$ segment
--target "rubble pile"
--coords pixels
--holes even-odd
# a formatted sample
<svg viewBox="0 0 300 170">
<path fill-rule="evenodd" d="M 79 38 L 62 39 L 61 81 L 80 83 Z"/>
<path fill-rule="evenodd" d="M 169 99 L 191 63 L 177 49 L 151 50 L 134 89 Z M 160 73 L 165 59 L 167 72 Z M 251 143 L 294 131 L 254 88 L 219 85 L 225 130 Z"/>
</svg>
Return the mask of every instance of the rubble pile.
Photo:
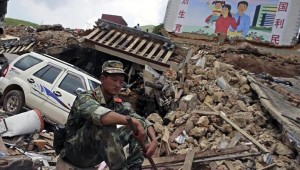
<svg viewBox="0 0 300 170">
<path fill-rule="evenodd" d="M 43 53 L 50 54 L 54 53 L 55 54 L 64 50 L 72 48 L 78 47 L 79 45 L 78 39 L 82 36 L 82 33 L 78 31 L 69 29 L 65 29 L 61 28 L 57 29 L 55 25 L 53 27 L 47 26 L 36 28 L 28 26 L 19 25 L 19 26 L 12 27 L 14 26 L 8 26 L 6 31 L 9 35 L 17 37 L 31 37 L 35 39 L 37 44 L 33 47 L 33 51 Z"/>
<path fill-rule="evenodd" d="M 0 141 L 1 154 L 9 155 L 0 161 L 0 167 L 4 169 L 8 168 L 9 169 L 39 169 L 37 168 L 44 169 L 51 169 L 55 169 L 56 159 L 56 155 L 53 149 L 53 140 L 54 136 L 53 132 L 48 132 L 44 130 L 39 133 L 35 133 L 28 135 L 22 135 L 14 137 L 6 138 L 1 139 Z M 5 145 L 10 147 L 1 147 Z"/>
<path fill-rule="evenodd" d="M 220 149 L 233 148 L 240 146 L 250 146 L 250 149 L 245 153 L 261 153 L 263 149 L 258 147 L 250 140 L 243 136 L 239 130 L 233 128 L 232 124 L 224 119 L 223 116 L 227 117 L 237 126 L 251 136 L 260 144 L 270 152 L 272 161 L 266 159 L 264 154 L 254 157 L 241 158 L 231 163 L 238 169 L 260 169 L 270 165 L 278 168 L 299 169 L 295 161 L 296 157 L 293 148 L 286 139 L 275 124 L 272 122 L 272 118 L 262 106 L 256 95 L 252 90 L 248 82 L 247 77 L 250 73 L 245 70 L 238 71 L 234 69 L 232 65 L 226 64 L 218 61 L 214 55 L 209 55 L 200 49 L 199 53 L 192 57 L 189 63 L 183 69 L 179 71 L 180 77 L 185 79 L 175 86 L 176 91 L 182 89 L 183 93 L 176 110 L 170 111 L 163 119 L 157 114 L 151 114 L 147 119 L 154 122 L 154 127 L 161 140 L 161 146 L 165 142 L 170 146 L 168 151 L 164 153 L 162 151 L 158 154 L 164 155 L 181 154 L 187 154 L 188 148 L 192 148 L 201 151 Z M 224 161 L 216 162 L 219 169 L 226 168 Z M 171 134 L 167 141 L 164 140 L 166 134 Z M 221 112 L 223 115 L 217 114 Z"/>
<path fill-rule="evenodd" d="M 255 76 L 259 73 L 265 72 L 273 75 L 294 76 L 300 74 L 300 62 L 299 57 L 285 55 L 280 57 L 269 52 L 260 50 L 246 43 L 240 44 L 235 46 L 227 44 L 221 47 L 209 42 L 202 42 L 189 37 L 183 41 L 178 33 L 173 41 L 190 49 L 190 44 L 196 43 L 199 48 L 196 53 L 192 52 L 190 56 L 185 57 L 185 61 L 176 66 L 177 70 L 173 68 L 167 69 L 161 74 L 146 65 L 141 77 L 128 85 L 122 95 L 127 97 L 133 108 L 154 123 L 154 128 L 157 133 L 160 144 L 154 157 L 159 158 L 163 156 L 177 156 L 172 163 L 183 163 L 185 155 L 189 155 L 191 151 L 195 152 L 194 163 L 209 162 L 210 169 L 299 169 L 300 158 L 295 149 L 278 124 L 263 106 L 258 96 L 249 83 L 248 76 Z M 10 146 L 6 152 L 11 155 L 13 160 L 0 160 L 0 167 L 10 166 L 10 162 L 24 161 L 16 164 L 31 167 L 48 167 L 55 166 L 56 156 L 53 146 L 53 133 L 44 132 L 12 138 L 3 138 L 5 146 Z M 21 25 L 16 27 L 7 27 L 7 34 L 19 37 L 33 37 L 36 42 L 32 50 L 36 52 L 53 55 L 60 54 L 70 49 L 81 47 L 79 41 L 82 36 L 87 34 L 74 30 L 64 29 L 58 26 L 45 26 L 38 29 Z M 279 93 L 285 96 L 285 100 L 289 101 L 292 106 L 300 107 L 300 94 L 292 93 L 268 78 L 263 82 Z M 182 58 L 187 55 L 182 50 L 177 48 L 175 52 L 180 51 L 178 56 Z M 76 56 L 83 56 L 81 62 L 91 55 L 79 54 L 78 50 Z M 6 147 L 2 147 L 0 142 L 1 154 Z M 179 155 L 184 155 L 183 159 Z M 27 158 L 32 158 L 33 162 Z"/>
</svg>

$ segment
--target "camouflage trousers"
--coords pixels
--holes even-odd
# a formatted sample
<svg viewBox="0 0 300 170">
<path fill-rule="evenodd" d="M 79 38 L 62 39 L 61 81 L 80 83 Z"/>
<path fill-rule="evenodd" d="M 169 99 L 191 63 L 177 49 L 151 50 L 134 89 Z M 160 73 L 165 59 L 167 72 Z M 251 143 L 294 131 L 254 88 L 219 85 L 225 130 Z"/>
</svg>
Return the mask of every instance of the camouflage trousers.
<svg viewBox="0 0 300 170">
<path fill-rule="evenodd" d="M 61 157 L 65 160 L 78 167 L 83 168 L 89 168 L 94 167 L 103 161 L 105 161 L 108 166 L 110 170 L 127 170 L 131 165 L 136 164 L 142 164 L 144 157 L 141 151 L 140 147 L 135 139 L 131 130 L 128 126 L 123 126 L 117 129 L 116 126 L 96 126 L 91 123 L 87 122 L 81 129 L 79 129 L 75 136 L 71 139 L 66 142 L 64 148 L 61 152 Z M 129 155 L 126 160 L 123 148 L 123 147 L 129 144 Z M 146 124 L 141 121 L 141 122 L 146 130 Z"/>
</svg>

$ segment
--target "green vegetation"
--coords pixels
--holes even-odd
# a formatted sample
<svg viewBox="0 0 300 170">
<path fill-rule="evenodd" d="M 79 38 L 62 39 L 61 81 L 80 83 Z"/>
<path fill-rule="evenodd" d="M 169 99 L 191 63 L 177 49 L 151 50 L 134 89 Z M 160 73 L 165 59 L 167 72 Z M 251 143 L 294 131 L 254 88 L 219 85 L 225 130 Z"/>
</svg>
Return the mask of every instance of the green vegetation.
<svg viewBox="0 0 300 170">
<path fill-rule="evenodd" d="M 155 26 L 156 25 L 147 25 L 143 26 L 140 26 L 141 30 L 146 31 L 148 29 L 149 32 L 152 33 L 153 29 Z"/>
<path fill-rule="evenodd" d="M 154 33 L 160 35 L 161 35 L 160 30 L 164 28 L 164 27 L 163 23 L 159 25 L 154 27 L 152 33 Z"/>
<path fill-rule="evenodd" d="M 31 26 L 35 27 L 39 25 L 31 22 L 30 22 L 22 20 L 10 18 L 5 18 L 5 24 L 9 26 L 17 26 L 21 24 L 22 25 L 27 26 Z"/>
</svg>

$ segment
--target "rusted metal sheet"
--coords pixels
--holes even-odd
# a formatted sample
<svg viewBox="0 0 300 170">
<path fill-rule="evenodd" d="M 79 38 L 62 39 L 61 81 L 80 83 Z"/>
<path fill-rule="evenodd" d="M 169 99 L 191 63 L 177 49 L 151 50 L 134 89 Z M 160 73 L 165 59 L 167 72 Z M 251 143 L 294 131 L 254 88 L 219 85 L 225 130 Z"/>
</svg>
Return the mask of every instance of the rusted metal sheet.
<svg viewBox="0 0 300 170">
<path fill-rule="evenodd" d="M 142 65 L 146 63 L 155 69 L 162 71 L 170 67 L 170 61 L 179 63 L 183 61 L 177 59 L 178 54 L 175 53 L 176 46 L 168 38 L 158 35 L 119 25 L 111 22 L 99 19 L 96 23 L 97 27 L 88 35 L 87 35 L 82 43 L 83 46 L 90 48 L 113 55 L 120 58 Z"/>
</svg>

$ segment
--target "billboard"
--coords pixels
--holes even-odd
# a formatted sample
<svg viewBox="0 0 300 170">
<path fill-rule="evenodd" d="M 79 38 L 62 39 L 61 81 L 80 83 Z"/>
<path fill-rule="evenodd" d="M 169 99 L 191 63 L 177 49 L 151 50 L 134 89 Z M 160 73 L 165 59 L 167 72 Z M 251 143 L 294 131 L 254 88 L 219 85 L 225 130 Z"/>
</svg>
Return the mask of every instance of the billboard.
<svg viewBox="0 0 300 170">
<path fill-rule="evenodd" d="M 209 36 L 222 35 L 233 38 L 243 39 L 261 42 L 272 43 L 278 45 L 291 45 L 296 43 L 300 24 L 300 12 L 299 8 L 300 4 L 300 0 L 248 0 L 244 1 L 238 0 L 226 0 L 222 1 L 208 0 L 169 0 L 165 16 L 164 23 L 165 29 L 170 32 L 174 32 L 178 33 L 187 32 L 202 34 Z"/>
</svg>

